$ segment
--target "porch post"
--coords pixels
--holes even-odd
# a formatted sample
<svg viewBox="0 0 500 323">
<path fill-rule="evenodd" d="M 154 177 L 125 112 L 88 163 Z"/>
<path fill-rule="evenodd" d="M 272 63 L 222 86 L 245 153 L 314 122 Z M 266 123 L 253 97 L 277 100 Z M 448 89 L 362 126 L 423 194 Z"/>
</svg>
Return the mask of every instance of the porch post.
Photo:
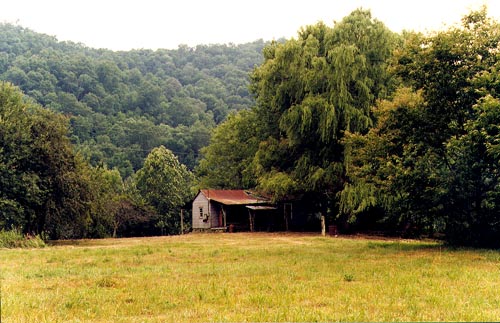
<svg viewBox="0 0 500 323">
<path fill-rule="evenodd" d="M 249 214 L 249 218 L 250 232 L 253 232 L 254 230 L 254 221 L 252 212 L 249 208 L 248 210 Z"/>
</svg>

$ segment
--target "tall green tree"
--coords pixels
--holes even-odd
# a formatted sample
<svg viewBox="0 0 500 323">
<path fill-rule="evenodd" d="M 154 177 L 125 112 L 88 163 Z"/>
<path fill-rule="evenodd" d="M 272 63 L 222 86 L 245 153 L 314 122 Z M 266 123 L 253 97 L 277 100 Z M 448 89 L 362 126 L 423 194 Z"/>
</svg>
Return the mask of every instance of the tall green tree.
<svg viewBox="0 0 500 323">
<path fill-rule="evenodd" d="M 209 145 L 201 150 L 203 156 L 196 170 L 200 180 L 200 187 L 211 188 L 230 189 L 253 188 L 256 184 L 251 168 L 251 164 L 259 144 L 259 138 L 255 135 L 259 130 L 259 124 L 255 112 L 250 110 L 245 110 L 235 114 L 230 114 L 227 120 L 214 129 Z"/>
<path fill-rule="evenodd" d="M 358 9 L 330 28 L 322 23 L 304 28 L 299 32 L 298 39 L 292 39 L 283 44 L 273 44 L 264 50 L 265 62 L 252 73 L 252 89 L 257 101 L 256 115 L 265 123 L 262 128 L 266 137 L 261 143 L 253 162 L 259 187 L 280 199 L 289 194 L 298 193 L 309 194 L 319 212 L 336 216 L 338 212 L 336 195 L 343 189 L 346 179 L 344 164 L 345 155 L 342 142 L 345 131 L 366 132 L 372 124 L 371 106 L 389 91 L 390 79 L 387 69 L 387 62 L 393 48 L 394 36 L 380 21 L 373 19 L 369 11 Z"/>
<path fill-rule="evenodd" d="M 474 115 L 473 106 L 481 95 L 474 84 L 473 80 L 477 74 L 490 69 L 497 61 L 498 44 L 500 40 L 500 31 L 498 27 L 498 23 L 488 18 L 486 7 L 478 11 L 474 11 L 463 17 L 461 26 L 426 36 L 420 34 L 408 33 L 404 39 L 404 44 L 395 54 L 395 61 L 394 70 L 406 85 L 416 90 L 422 90 L 427 105 L 424 111 L 426 122 L 418 132 L 422 135 L 422 140 L 432 148 L 444 153 L 445 142 L 452 136 L 463 134 L 465 123 Z"/>
<path fill-rule="evenodd" d="M 499 146 L 500 138 L 500 98 L 494 98 L 489 95 L 479 101 L 475 109 L 477 117 L 468 121 L 465 127 L 465 134 L 457 138 L 451 138 L 447 146 L 447 153 L 450 166 L 447 183 L 449 189 L 446 195 L 445 206 L 446 212 L 444 216 L 446 239 L 453 244 L 463 244 L 484 247 L 500 247 L 498 236 L 500 232 L 500 166 L 499 162 L 500 152 Z"/>
<path fill-rule="evenodd" d="M 89 217 L 89 205 L 91 198 L 88 179 L 85 175 L 86 163 L 74 153 L 68 135 L 68 123 L 66 118 L 49 111 L 26 99 L 20 90 L 8 83 L 0 83 L 0 206 L 0 225 L 4 228 L 21 227 L 24 232 L 39 233 L 47 233 L 53 238 L 61 238 L 82 237 L 85 233 Z"/>
<path fill-rule="evenodd" d="M 380 103 L 375 111 L 378 116 L 378 124 L 366 135 L 352 134 L 347 137 L 347 146 L 354 152 L 349 164 L 348 173 L 351 180 L 341 199 L 343 212 L 355 217 L 373 206 L 382 206 L 388 216 L 387 220 L 400 230 L 407 230 L 414 234 L 439 232 L 446 233 L 446 239 L 456 244 L 478 245 L 485 244 L 494 245 L 491 238 L 497 230 L 495 190 L 496 176 L 496 161 L 487 147 L 491 147 L 495 137 L 496 111 L 498 53 L 500 38 L 500 25 L 488 18 L 484 9 L 464 16 L 462 26 L 426 36 L 419 34 L 405 34 L 404 45 L 396 52 L 394 69 L 408 87 L 399 89 L 391 100 Z M 491 98 L 480 98 L 487 95 Z"/>
<path fill-rule="evenodd" d="M 385 215 L 383 219 L 386 229 L 402 231 L 406 234 L 416 234 L 424 232 L 432 232 L 437 224 L 436 216 L 442 209 L 439 201 L 443 199 L 445 174 L 444 163 L 435 150 L 429 148 L 422 140 L 422 134 L 418 131 L 426 126 L 425 111 L 427 106 L 422 91 L 416 92 L 409 88 L 398 88 L 392 99 L 379 102 L 374 112 L 378 123 L 366 134 L 347 133 L 345 140 L 345 146 L 349 156 L 347 162 L 347 173 L 349 180 L 340 196 L 341 211 L 351 222 L 364 221 L 363 217 L 374 215 L 366 212 L 375 207 L 383 207 Z"/>
<path fill-rule="evenodd" d="M 91 186 L 92 200 L 90 207 L 90 220 L 88 236 L 99 238 L 107 237 L 111 236 L 116 237 L 117 231 L 116 221 L 119 201 L 125 198 L 124 184 L 118 169 L 111 170 L 106 167 L 89 167 L 89 174 Z"/>
<path fill-rule="evenodd" d="M 13 226 L 26 226 L 32 223 L 36 217 L 35 209 L 43 204 L 43 197 L 45 193 L 39 184 L 40 179 L 36 172 L 22 167 L 31 159 L 31 143 L 33 139 L 28 131 L 30 124 L 30 116 L 27 110 L 28 106 L 24 101 L 19 90 L 7 83 L 1 82 L 0 87 L 0 203 L 0 224 L 4 229 Z"/>
<path fill-rule="evenodd" d="M 184 165 L 180 163 L 174 154 L 163 146 L 153 149 L 146 159 L 143 167 L 137 172 L 135 181 L 138 191 L 148 204 L 154 207 L 160 218 L 158 226 L 164 233 L 171 234 L 175 234 L 179 233 L 180 227 L 180 209 L 191 199 L 191 187 L 193 184 L 193 175 Z"/>
</svg>

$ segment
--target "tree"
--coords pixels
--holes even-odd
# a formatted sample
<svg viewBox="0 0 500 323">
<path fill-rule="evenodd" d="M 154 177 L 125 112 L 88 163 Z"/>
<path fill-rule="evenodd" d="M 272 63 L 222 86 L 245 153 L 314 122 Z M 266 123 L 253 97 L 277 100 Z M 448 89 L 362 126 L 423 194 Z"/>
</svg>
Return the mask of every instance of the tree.
<svg viewBox="0 0 500 323">
<path fill-rule="evenodd" d="M 384 228 L 413 235 L 425 232 L 429 233 L 437 230 L 436 214 L 443 210 L 439 202 L 443 197 L 443 190 L 445 175 L 444 162 L 436 152 L 423 143 L 420 131 L 426 124 L 425 115 L 426 103 L 421 90 L 415 93 L 410 88 L 399 88 L 391 100 L 382 100 L 373 111 L 377 119 L 377 124 L 366 134 L 346 133 L 345 144 L 349 157 L 346 161 L 348 181 L 340 196 L 341 211 L 352 223 L 362 220 L 363 215 L 373 215 L 366 212 L 375 207 L 383 208 L 385 214 L 383 220 Z"/>
<path fill-rule="evenodd" d="M 208 188 L 233 189 L 250 188 L 255 186 L 254 178 L 250 168 L 253 158 L 258 148 L 259 143 L 255 133 L 259 131 L 257 117 L 253 111 L 241 111 L 238 113 L 229 115 L 228 119 L 214 130 L 210 140 L 210 144 L 201 151 L 203 156 L 196 170 L 200 179 L 200 186 Z"/>
<path fill-rule="evenodd" d="M 31 132 L 34 139 L 30 168 L 36 170 L 40 177 L 44 179 L 42 187 L 48 191 L 47 199 L 39 211 L 42 216 L 38 218 L 38 232 L 45 231 L 53 238 L 71 238 L 84 236 L 88 225 L 89 205 L 92 199 L 89 188 L 89 180 L 85 176 L 87 164 L 79 155 L 75 154 L 68 137 L 68 119 L 47 110 L 40 110 L 36 116 L 35 122 L 31 125 Z"/>
<path fill-rule="evenodd" d="M 0 225 L 2 228 L 21 227 L 25 227 L 31 219 L 34 219 L 36 215 L 34 208 L 42 204 L 44 192 L 39 186 L 39 178 L 35 172 L 23 169 L 21 165 L 27 162 L 30 158 L 30 148 L 32 139 L 28 131 L 29 123 L 29 116 L 26 110 L 27 106 L 23 100 L 20 91 L 8 83 L 1 82 L 0 85 Z"/>
<path fill-rule="evenodd" d="M 153 206 L 160 217 L 158 224 L 162 231 L 171 234 L 178 233 L 180 228 L 180 209 L 191 199 L 191 187 L 193 180 L 193 176 L 184 165 L 180 164 L 177 158 L 171 151 L 162 146 L 152 150 L 145 160 L 144 165 L 137 173 L 135 181 L 137 189 L 146 202 Z"/>
<path fill-rule="evenodd" d="M 0 83 L 0 184 L 0 203 L 3 207 L 0 211 L 0 225 L 8 228 L 12 226 L 21 227 L 24 232 L 37 233 L 48 233 L 51 238 L 63 238 L 82 237 L 85 233 L 89 211 L 88 205 L 91 200 L 88 180 L 85 176 L 86 163 L 74 153 L 68 137 L 68 124 L 67 119 L 24 99 L 21 91 L 8 83 Z"/>
<path fill-rule="evenodd" d="M 476 118 L 469 120 L 465 126 L 465 134 L 457 138 L 451 138 L 447 146 L 447 152 L 450 166 L 446 183 L 448 188 L 445 201 L 446 212 L 444 216 L 446 238 L 448 242 L 455 244 L 499 248 L 500 244 L 498 237 L 500 230 L 500 166 L 498 162 L 500 155 L 499 143 L 500 139 L 500 99 L 487 95 L 479 101 L 475 109 Z"/>
<path fill-rule="evenodd" d="M 118 169 L 111 170 L 106 167 L 89 167 L 89 174 L 91 186 L 92 198 L 92 202 L 90 206 L 90 222 L 88 235 L 95 238 L 100 238 L 112 236 L 116 238 L 117 230 L 116 221 L 118 210 L 118 205 L 120 200 L 125 198 L 124 185 Z"/>
<path fill-rule="evenodd" d="M 377 99 L 383 97 L 389 90 L 389 76 L 386 69 L 393 45 L 393 35 L 382 23 L 372 18 L 370 12 L 358 9 L 331 28 L 322 23 L 304 28 L 300 31 L 297 40 L 293 39 L 283 44 L 273 44 L 264 50 L 265 62 L 252 73 L 252 91 L 255 95 L 258 105 L 256 109 L 257 118 L 265 123 L 262 128 L 266 137 L 261 143 L 253 161 L 253 166 L 258 178 L 258 186 L 278 199 L 293 193 L 304 193 L 312 198 L 316 210 L 324 214 L 337 215 L 336 194 L 341 191 L 345 183 L 344 152 L 342 141 L 345 131 L 366 132 L 372 124 L 370 109 Z"/>
<path fill-rule="evenodd" d="M 468 245 L 497 246 L 494 238 L 498 231 L 496 211 L 496 162 L 492 148 L 495 144 L 498 103 L 496 99 L 498 87 L 498 46 L 500 39 L 500 25 L 488 19 L 485 9 L 465 15 L 462 26 L 427 36 L 406 33 L 404 45 L 396 51 L 394 69 L 408 87 L 399 89 L 391 100 L 381 102 L 375 110 L 379 123 L 367 134 L 350 134 L 346 141 L 353 153 L 349 163 L 350 182 L 341 199 L 343 211 L 354 217 L 374 206 L 383 207 L 388 216 L 385 220 L 412 234 L 422 234 L 445 233 L 447 241 L 456 244 Z"/>
<path fill-rule="evenodd" d="M 462 18 L 462 27 L 456 27 L 427 36 L 411 33 L 406 35 L 403 46 L 396 51 L 394 70 L 406 85 L 411 87 L 415 90 L 422 90 L 426 103 L 426 108 L 423 112 L 426 121 L 422 128 L 418 130 L 423 140 L 432 148 L 444 153 L 444 143 L 452 136 L 464 134 L 464 126 L 469 119 L 474 117 L 473 106 L 481 96 L 473 82 L 476 75 L 484 71 L 488 71 L 497 61 L 498 44 L 500 40 L 500 29 L 497 23 L 488 18 L 486 8 L 484 7 L 478 11 L 474 11 Z"/>
</svg>

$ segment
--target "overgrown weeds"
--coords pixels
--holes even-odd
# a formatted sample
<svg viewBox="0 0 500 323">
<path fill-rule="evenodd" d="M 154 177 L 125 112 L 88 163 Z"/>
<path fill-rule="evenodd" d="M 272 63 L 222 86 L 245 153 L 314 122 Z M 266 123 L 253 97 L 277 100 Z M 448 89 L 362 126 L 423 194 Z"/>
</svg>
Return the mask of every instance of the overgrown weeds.
<svg viewBox="0 0 500 323">
<path fill-rule="evenodd" d="M 0 230 L 0 248 L 42 248 L 46 246 L 45 242 L 40 236 L 24 235 L 20 230 L 16 229 L 9 230 Z"/>
</svg>

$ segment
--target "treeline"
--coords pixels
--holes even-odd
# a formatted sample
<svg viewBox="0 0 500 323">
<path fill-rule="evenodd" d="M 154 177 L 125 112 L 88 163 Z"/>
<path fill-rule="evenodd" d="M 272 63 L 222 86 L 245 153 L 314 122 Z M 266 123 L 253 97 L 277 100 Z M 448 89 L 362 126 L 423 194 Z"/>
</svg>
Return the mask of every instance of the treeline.
<svg viewBox="0 0 500 323">
<path fill-rule="evenodd" d="M 176 50 L 137 50 L 121 52 L 89 48 L 81 44 L 66 42 L 12 24 L 0 24 L 0 82 L 0 120 L 0 229 L 39 235 L 51 239 L 93 237 L 175 234 L 180 232 L 180 209 L 188 207 L 195 176 L 190 171 L 197 163 L 200 148 L 207 145 L 213 128 L 232 112 L 248 108 L 255 103 L 248 91 L 248 72 L 262 62 L 263 41 L 240 45 L 181 46 Z M 189 220 L 184 228 L 189 229 Z"/>
<path fill-rule="evenodd" d="M 251 73 L 251 90 L 256 98 L 256 107 L 232 115 L 215 130 L 209 146 L 203 149 L 203 157 L 198 168 L 202 186 L 228 188 L 255 187 L 279 200 L 299 197 L 309 205 L 312 215 L 325 218 L 328 224 L 337 224 L 344 231 L 362 228 L 409 236 L 435 236 L 457 245 L 500 247 L 500 74 L 500 24 L 488 18 L 485 8 L 464 17 L 460 26 L 426 35 L 413 32 L 393 33 L 367 11 L 357 10 L 330 28 L 322 23 L 301 29 L 297 38 L 267 46 L 264 50 L 265 62 Z"/>
<path fill-rule="evenodd" d="M 118 169 L 122 177 L 126 178 L 141 168 L 145 157 L 153 148 L 162 145 L 175 152 L 180 161 L 192 169 L 199 158 L 199 149 L 207 145 L 213 127 L 223 121 L 230 112 L 249 108 L 254 102 L 248 91 L 248 73 L 262 62 L 262 50 L 266 43 L 261 41 L 240 45 L 202 45 L 192 48 L 182 45 L 176 50 L 137 50 L 118 52 L 102 49 L 93 49 L 80 44 L 58 41 L 53 37 L 36 33 L 23 27 L 10 24 L 0 24 L 0 80 L 11 82 L 41 105 L 70 118 L 71 139 L 78 149 L 94 166 L 105 165 L 111 169 Z"/>
<path fill-rule="evenodd" d="M 178 218 L 180 210 L 191 197 L 190 189 L 193 184 L 193 177 L 189 170 L 179 162 L 172 152 L 161 146 L 153 149 L 135 175 L 124 182 L 118 170 L 101 166 L 93 167 L 80 154 L 76 153 L 69 137 L 68 118 L 42 107 L 25 96 L 20 90 L 9 83 L 0 82 L 0 231 L 8 230 L 38 235 L 50 239 L 164 234 L 178 234 L 180 227 Z"/>
</svg>

